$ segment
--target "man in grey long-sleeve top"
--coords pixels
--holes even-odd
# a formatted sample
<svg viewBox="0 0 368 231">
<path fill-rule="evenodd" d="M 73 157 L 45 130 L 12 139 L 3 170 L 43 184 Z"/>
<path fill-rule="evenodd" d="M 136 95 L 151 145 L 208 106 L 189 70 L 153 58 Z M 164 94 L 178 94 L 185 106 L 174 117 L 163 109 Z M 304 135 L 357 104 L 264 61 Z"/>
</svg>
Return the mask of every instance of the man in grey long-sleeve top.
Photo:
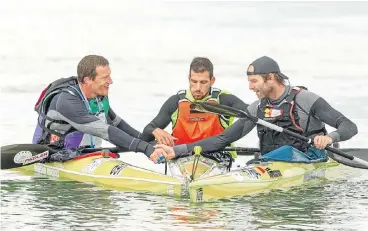
<svg viewBox="0 0 368 231">
<path fill-rule="evenodd" d="M 140 152 L 144 153 L 148 158 L 154 152 L 154 148 L 148 143 L 139 139 L 140 133 L 119 117 L 112 109 L 109 104 L 108 95 L 109 86 L 112 84 L 111 73 L 108 60 L 101 56 L 94 55 L 90 55 L 83 58 L 79 63 L 77 69 L 78 77 L 63 78 L 55 81 L 48 86 L 42 93 L 35 107 L 35 109 L 39 115 L 38 122 L 33 139 L 33 143 L 45 144 L 47 145 L 51 144 L 57 147 L 70 149 L 88 145 L 94 147 L 101 146 L 102 139 L 106 140 L 129 151 Z"/>
<path fill-rule="evenodd" d="M 313 138 L 314 143 L 314 147 L 310 147 L 305 143 L 284 133 L 277 132 L 257 124 L 257 130 L 260 141 L 261 154 L 265 154 L 286 145 L 307 153 L 312 158 L 322 158 L 325 154 L 323 150 L 326 146 L 335 142 L 344 141 L 349 139 L 358 133 L 357 126 L 340 112 L 333 108 L 321 97 L 305 89 L 291 86 L 284 84 L 288 77 L 282 73 L 276 61 L 264 55 L 249 65 L 247 72 L 249 85 L 249 89 L 254 91 L 259 99 L 250 105 L 247 109 L 250 114 L 264 120 L 303 135 Z M 162 145 L 155 146 L 166 150 L 166 159 L 174 158 L 193 151 L 195 146 L 201 146 L 204 152 L 210 152 L 223 149 L 230 143 L 235 141 L 241 138 L 250 132 L 256 125 L 248 119 L 240 119 L 222 133 L 216 136 L 205 139 L 197 142 L 169 147 Z M 336 130 L 327 134 L 324 123 L 336 128 Z M 152 155 L 150 159 L 157 163 L 157 155 Z"/>
</svg>

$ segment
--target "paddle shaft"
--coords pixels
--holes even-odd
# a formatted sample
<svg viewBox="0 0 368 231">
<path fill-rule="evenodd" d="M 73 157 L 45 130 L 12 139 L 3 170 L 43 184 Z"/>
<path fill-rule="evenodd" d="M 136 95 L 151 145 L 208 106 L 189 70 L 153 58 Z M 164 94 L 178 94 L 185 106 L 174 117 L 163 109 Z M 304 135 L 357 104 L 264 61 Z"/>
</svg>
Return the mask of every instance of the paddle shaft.
<svg viewBox="0 0 368 231">
<path fill-rule="evenodd" d="M 272 124 L 257 117 L 251 115 L 241 110 L 237 109 L 224 105 L 216 104 L 205 102 L 195 105 L 199 106 L 199 110 L 203 109 L 207 111 L 219 114 L 230 116 L 234 116 L 240 118 L 247 118 L 251 120 L 251 121 L 255 123 L 274 130 L 279 132 L 283 132 L 289 135 L 313 145 L 313 140 L 304 136 L 283 128 L 274 124 Z M 353 160 L 363 165 L 368 166 L 368 162 L 359 158 L 349 155 L 337 149 L 327 146 L 325 149 L 331 152 L 353 161 Z"/>
<path fill-rule="evenodd" d="M 299 134 L 283 128 L 274 124 L 272 124 L 268 122 L 263 120 L 244 112 L 239 110 L 239 114 L 241 111 L 242 118 L 246 117 L 247 118 L 248 118 L 254 122 L 265 127 L 272 129 L 276 131 L 285 133 L 296 138 L 306 142 L 310 144 L 313 144 L 313 140 Z M 350 155 L 344 153 L 337 149 L 330 147 L 326 146 L 325 149 L 334 153 L 342 156 L 345 158 L 352 160 L 354 159 L 354 157 Z"/>
</svg>

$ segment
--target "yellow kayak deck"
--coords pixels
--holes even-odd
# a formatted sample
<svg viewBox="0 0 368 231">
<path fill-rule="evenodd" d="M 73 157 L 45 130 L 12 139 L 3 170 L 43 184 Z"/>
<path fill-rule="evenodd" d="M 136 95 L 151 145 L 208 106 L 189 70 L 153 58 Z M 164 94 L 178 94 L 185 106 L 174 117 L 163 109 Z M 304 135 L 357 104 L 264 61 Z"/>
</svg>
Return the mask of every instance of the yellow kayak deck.
<svg viewBox="0 0 368 231">
<path fill-rule="evenodd" d="M 15 169 L 19 171 L 30 171 L 53 177 L 54 178 L 65 179 L 94 184 L 107 188 L 122 191 L 146 192 L 179 198 L 187 194 L 192 202 L 212 201 L 224 198 L 246 195 L 267 191 L 273 189 L 283 189 L 304 184 L 315 179 L 327 179 L 331 176 L 338 173 L 329 171 L 340 164 L 332 160 L 326 162 L 309 164 L 280 162 L 271 162 L 249 165 L 238 170 L 226 171 L 214 161 L 201 157 L 198 159 L 197 166 L 193 170 L 194 156 L 187 157 L 172 162 L 176 165 L 178 174 L 170 176 L 128 164 L 118 159 L 109 157 L 104 157 L 102 153 L 94 153 L 71 160 L 63 162 L 39 163 L 34 164 Z"/>
</svg>

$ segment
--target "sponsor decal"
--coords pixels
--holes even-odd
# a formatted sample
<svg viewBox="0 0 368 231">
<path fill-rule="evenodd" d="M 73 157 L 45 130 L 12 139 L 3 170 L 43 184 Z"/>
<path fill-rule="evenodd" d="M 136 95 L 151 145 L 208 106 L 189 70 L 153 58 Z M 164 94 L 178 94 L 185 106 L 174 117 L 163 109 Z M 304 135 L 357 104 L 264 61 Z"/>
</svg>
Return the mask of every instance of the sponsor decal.
<svg viewBox="0 0 368 231">
<path fill-rule="evenodd" d="M 262 167 L 257 166 L 259 167 L 256 167 L 262 174 L 266 172 L 265 171 Z"/>
<path fill-rule="evenodd" d="M 82 172 L 87 173 L 91 173 L 102 163 L 109 160 L 109 158 L 99 158 L 94 160 L 93 160 L 91 164 L 85 166 L 82 170 Z"/>
<path fill-rule="evenodd" d="M 34 171 L 38 173 L 46 175 L 47 168 L 43 165 L 41 164 L 35 164 L 34 167 Z"/>
<path fill-rule="evenodd" d="M 281 116 L 284 112 L 283 110 L 274 108 L 266 108 L 265 111 L 265 117 L 268 117 L 269 118 Z"/>
<path fill-rule="evenodd" d="M 60 137 L 56 135 L 52 134 L 50 136 L 50 142 L 49 140 L 50 144 L 53 144 L 59 141 L 60 141 Z"/>
<path fill-rule="evenodd" d="M 280 171 L 281 170 L 272 170 L 269 168 L 267 168 L 265 169 L 270 177 L 270 178 L 281 177 L 282 177 L 282 175 Z"/>
<path fill-rule="evenodd" d="M 257 172 L 254 168 L 243 168 L 242 171 L 247 174 L 247 176 L 251 179 L 259 179 L 261 178 L 261 174 Z"/>
<path fill-rule="evenodd" d="M 38 164 L 38 163 L 34 165 L 34 171 L 41 174 L 57 178 L 59 178 L 59 170 L 57 169 L 46 167 L 46 166 L 42 164 Z"/>
<path fill-rule="evenodd" d="M 44 151 L 46 152 L 43 152 L 34 156 L 28 157 L 23 160 L 23 165 L 24 165 L 40 161 L 40 160 L 44 159 L 49 156 L 49 151 Z"/>
<path fill-rule="evenodd" d="M 199 202 L 203 200 L 203 190 L 204 189 L 200 188 L 196 190 L 196 201 Z"/>
<path fill-rule="evenodd" d="M 325 169 L 318 169 L 304 175 L 304 182 L 309 181 L 311 180 L 325 177 Z"/>
<path fill-rule="evenodd" d="M 203 118 L 189 118 L 189 121 L 192 122 L 196 122 L 205 121 L 205 119 Z"/>
<path fill-rule="evenodd" d="M 46 173 L 46 175 L 57 178 L 59 178 L 59 170 L 55 169 L 47 168 Z"/>
<path fill-rule="evenodd" d="M 32 153 L 29 151 L 21 151 L 19 152 L 15 155 L 13 159 L 14 163 L 21 164 L 25 161 L 24 160 L 30 157 L 32 157 Z"/>
<path fill-rule="evenodd" d="M 128 166 L 128 165 L 124 163 L 120 163 L 122 164 L 117 165 L 111 170 L 110 174 L 111 176 L 115 176 L 119 175 L 119 174 L 122 170 Z"/>
</svg>

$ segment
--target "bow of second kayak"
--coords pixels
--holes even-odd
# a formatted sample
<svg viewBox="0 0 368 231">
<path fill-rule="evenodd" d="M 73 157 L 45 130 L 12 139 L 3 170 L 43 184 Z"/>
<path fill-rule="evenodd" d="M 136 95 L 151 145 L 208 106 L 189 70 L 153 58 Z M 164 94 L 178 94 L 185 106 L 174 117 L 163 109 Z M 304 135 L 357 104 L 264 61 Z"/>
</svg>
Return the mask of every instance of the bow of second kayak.
<svg viewBox="0 0 368 231">
<path fill-rule="evenodd" d="M 189 185 L 190 200 L 194 202 L 208 201 L 212 201 L 224 198 L 254 194 L 254 193 L 263 192 L 273 189 L 284 189 L 300 185 L 318 179 L 327 179 L 333 176 L 336 172 L 331 170 L 341 165 L 340 164 L 330 159 L 326 162 L 314 163 L 298 163 L 276 162 L 265 162 L 246 166 L 241 169 L 224 174 L 209 177 L 191 182 Z"/>
</svg>

